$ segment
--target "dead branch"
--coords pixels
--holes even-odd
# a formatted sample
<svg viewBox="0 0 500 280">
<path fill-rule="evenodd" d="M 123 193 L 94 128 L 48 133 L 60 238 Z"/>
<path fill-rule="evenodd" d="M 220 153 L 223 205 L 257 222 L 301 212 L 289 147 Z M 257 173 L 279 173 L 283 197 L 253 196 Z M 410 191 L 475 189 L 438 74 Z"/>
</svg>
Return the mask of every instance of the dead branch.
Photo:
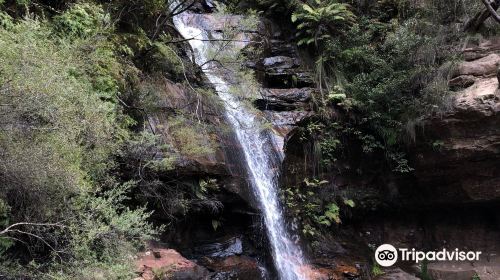
<svg viewBox="0 0 500 280">
<path fill-rule="evenodd" d="M 496 12 L 500 6 L 500 0 L 496 0 L 492 2 L 490 2 L 487 0 L 482 0 L 485 5 L 488 8 L 481 11 L 479 12 L 464 25 L 463 30 L 464 31 L 469 31 L 476 32 L 482 26 L 483 22 L 487 20 L 490 16 L 496 16 L 495 20 L 499 21 L 498 20 L 498 15 Z"/>
<path fill-rule="evenodd" d="M 2 235 L 7 234 L 7 233 L 16 231 L 15 227 L 16 228 L 20 226 L 33 226 L 52 227 L 65 227 L 65 226 L 58 223 L 38 223 L 22 222 L 18 222 L 20 223 L 15 223 L 11 225 L 4 229 L 5 230 L 0 231 L 0 235 Z"/>
</svg>

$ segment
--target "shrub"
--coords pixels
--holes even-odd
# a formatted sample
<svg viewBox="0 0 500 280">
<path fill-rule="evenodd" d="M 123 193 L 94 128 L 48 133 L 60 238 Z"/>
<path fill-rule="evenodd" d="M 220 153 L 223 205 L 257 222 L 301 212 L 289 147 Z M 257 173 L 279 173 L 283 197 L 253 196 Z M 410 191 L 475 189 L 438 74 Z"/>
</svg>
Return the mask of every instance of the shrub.
<svg viewBox="0 0 500 280">
<path fill-rule="evenodd" d="M 104 30 L 110 25 L 110 18 L 108 14 L 106 14 L 100 5 L 88 3 L 78 3 L 73 5 L 70 9 L 66 11 L 61 15 L 54 18 L 54 29 L 57 34 L 62 37 L 77 38 L 87 38 L 98 33 L 99 32 Z"/>
<path fill-rule="evenodd" d="M 0 28 L 0 91 L 0 113 L 2 117 L 0 137 L 0 229 L 17 222 L 45 223 L 45 226 L 24 225 L 19 228 L 23 232 L 12 232 L 7 236 L 23 241 L 12 244 L 2 236 L 0 240 L 0 251 L 27 246 L 34 259 L 38 257 L 49 261 L 39 264 L 33 261 L 31 270 L 26 266 L 24 270 L 16 269 L 15 263 L 8 264 L 16 275 L 34 274 L 37 279 L 48 277 L 59 279 L 130 279 L 132 270 L 130 254 L 157 231 L 147 221 L 151 213 L 142 208 L 128 208 L 128 192 L 133 184 L 118 184 L 114 173 L 116 156 L 121 153 L 122 145 L 129 137 L 126 119 L 116 101 L 123 67 L 115 56 L 112 45 L 105 38 L 79 39 L 54 38 L 49 24 L 25 18 L 8 29 Z M 86 36 L 91 34 L 82 29 L 73 34 Z M 68 23 L 61 18 L 59 24 Z"/>
<path fill-rule="evenodd" d="M 178 116 L 170 119 L 169 130 L 173 137 L 174 142 L 174 146 L 181 156 L 198 158 L 207 156 L 214 153 L 215 145 L 210 136 L 209 132 L 206 127 L 199 123 L 197 123 L 182 116 Z"/>
</svg>

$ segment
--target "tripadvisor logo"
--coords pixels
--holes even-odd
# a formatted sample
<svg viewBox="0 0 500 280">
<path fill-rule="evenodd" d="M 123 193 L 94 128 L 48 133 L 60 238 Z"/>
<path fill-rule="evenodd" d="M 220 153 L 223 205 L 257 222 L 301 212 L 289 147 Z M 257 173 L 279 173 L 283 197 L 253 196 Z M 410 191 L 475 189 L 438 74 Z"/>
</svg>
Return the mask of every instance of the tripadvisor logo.
<svg viewBox="0 0 500 280">
<path fill-rule="evenodd" d="M 393 246 L 389 244 L 383 244 L 378 247 L 375 252 L 375 260 L 380 266 L 387 267 L 394 265 L 398 260 L 418 263 L 425 260 L 430 261 L 478 261 L 482 251 L 460 251 L 459 249 L 451 250 L 443 249 L 439 251 L 431 251 L 425 252 L 414 249 L 401 248 L 397 249 Z"/>
<path fill-rule="evenodd" d="M 383 244 L 376 249 L 375 254 L 375 259 L 378 264 L 384 267 L 388 267 L 394 265 L 397 261 L 398 257 L 398 253 L 395 247 L 389 244 Z"/>
</svg>

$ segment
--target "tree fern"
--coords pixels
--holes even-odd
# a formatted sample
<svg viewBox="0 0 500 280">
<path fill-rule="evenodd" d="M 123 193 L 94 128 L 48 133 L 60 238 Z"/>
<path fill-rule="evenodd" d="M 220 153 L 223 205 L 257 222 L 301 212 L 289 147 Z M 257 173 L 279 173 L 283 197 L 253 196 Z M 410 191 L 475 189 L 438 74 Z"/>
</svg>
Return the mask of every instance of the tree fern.
<svg viewBox="0 0 500 280">
<path fill-rule="evenodd" d="M 343 30 L 354 22 L 355 16 L 349 9 L 349 5 L 345 3 L 338 3 L 332 0 L 324 1 L 316 0 L 314 5 L 304 4 L 293 13 L 291 17 L 292 22 L 299 23 L 297 27 L 298 31 L 297 35 L 300 39 L 298 43 L 300 45 L 313 43 L 317 44 L 322 41 L 329 38 L 333 35 L 343 33 Z"/>
</svg>

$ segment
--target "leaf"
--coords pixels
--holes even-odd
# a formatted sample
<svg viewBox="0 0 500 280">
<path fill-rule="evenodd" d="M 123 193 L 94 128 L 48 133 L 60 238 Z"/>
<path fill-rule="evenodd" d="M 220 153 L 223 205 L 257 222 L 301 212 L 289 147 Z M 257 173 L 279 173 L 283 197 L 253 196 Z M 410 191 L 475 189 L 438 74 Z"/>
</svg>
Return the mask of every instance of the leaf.
<svg viewBox="0 0 500 280">
<path fill-rule="evenodd" d="M 212 225 L 212 226 L 214 230 L 214 231 L 218 231 L 217 230 L 221 224 L 222 223 L 218 220 L 213 220 L 211 221 Z"/>
<path fill-rule="evenodd" d="M 297 14 L 293 13 L 291 17 L 291 21 L 294 22 L 296 22 L 298 18 L 297 19 Z"/>
<path fill-rule="evenodd" d="M 334 203 L 330 203 L 327 208 L 327 211 L 325 211 L 325 216 L 331 220 L 335 221 L 337 224 L 340 223 L 341 223 L 340 216 L 339 207 Z"/>
<path fill-rule="evenodd" d="M 355 208 L 355 202 L 353 200 L 349 199 L 344 199 L 343 201 L 345 205 L 347 205 L 353 208 L 354 206 Z"/>
<path fill-rule="evenodd" d="M 325 219 L 323 221 L 322 219 L 319 223 L 323 225 L 330 226 L 331 226 L 331 222 L 329 220 Z"/>
<path fill-rule="evenodd" d="M 308 5 L 307 4 L 303 4 L 302 8 L 306 11 L 310 13 L 311 14 L 315 14 L 315 11 Z"/>
</svg>

